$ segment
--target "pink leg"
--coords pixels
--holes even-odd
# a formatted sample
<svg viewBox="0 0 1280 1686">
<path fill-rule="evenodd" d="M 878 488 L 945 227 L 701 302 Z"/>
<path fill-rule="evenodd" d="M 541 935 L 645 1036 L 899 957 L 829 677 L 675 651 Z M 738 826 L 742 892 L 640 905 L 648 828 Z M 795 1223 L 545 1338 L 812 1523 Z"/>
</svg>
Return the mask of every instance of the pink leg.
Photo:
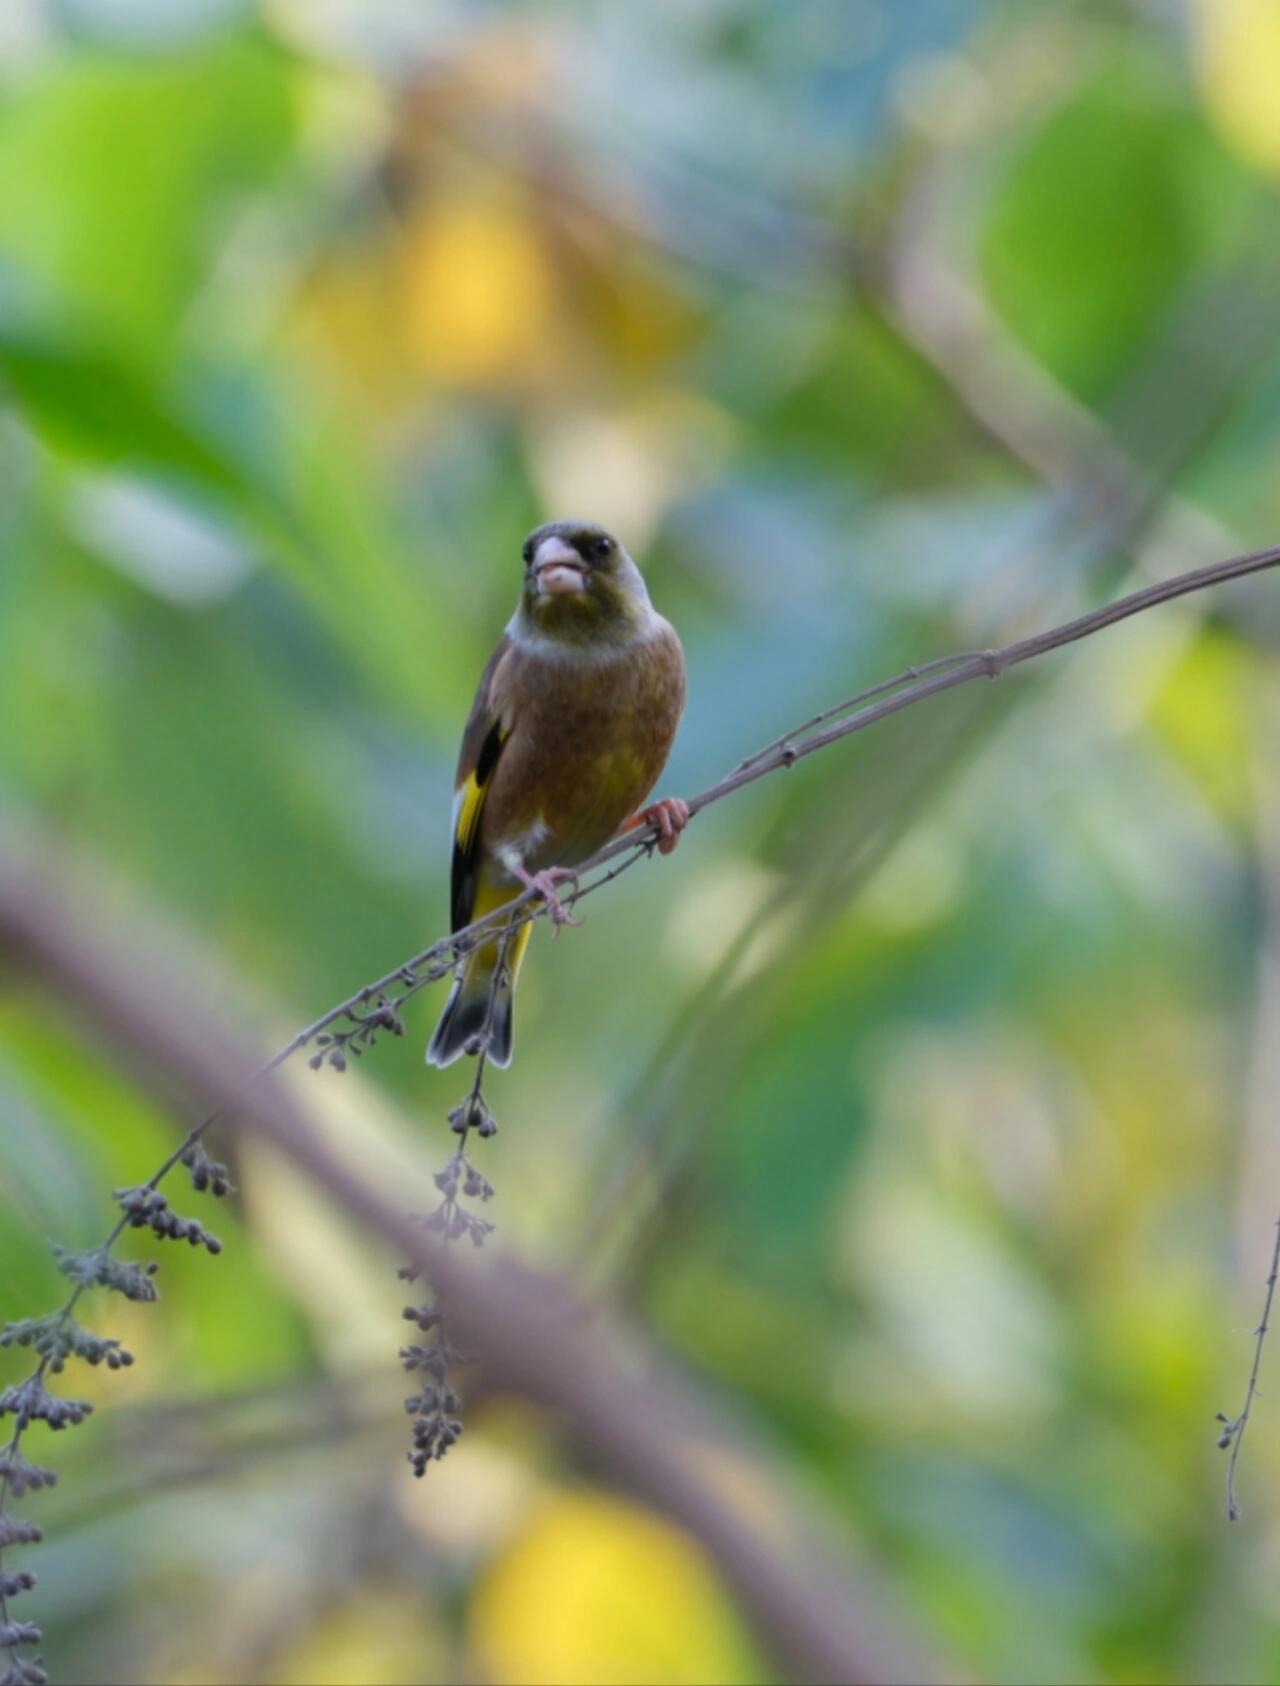
<svg viewBox="0 0 1280 1686">
<path fill-rule="evenodd" d="M 624 830 L 647 824 L 655 826 L 658 832 L 657 846 L 660 853 L 665 856 L 673 851 L 690 818 L 689 806 L 683 799 L 676 797 L 667 797 L 647 806 L 625 823 Z"/>
<path fill-rule="evenodd" d="M 558 896 L 556 885 L 570 882 L 576 887 L 579 875 L 571 869 L 553 866 L 535 874 L 528 873 L 522 866 L 515 864 L 511 869 L 525 888 L 537 891 L 546 904 L 550 918 L 556 930 L 566 925 L 579 925 L 582 921 L 571 916 Z"/>
</svg>

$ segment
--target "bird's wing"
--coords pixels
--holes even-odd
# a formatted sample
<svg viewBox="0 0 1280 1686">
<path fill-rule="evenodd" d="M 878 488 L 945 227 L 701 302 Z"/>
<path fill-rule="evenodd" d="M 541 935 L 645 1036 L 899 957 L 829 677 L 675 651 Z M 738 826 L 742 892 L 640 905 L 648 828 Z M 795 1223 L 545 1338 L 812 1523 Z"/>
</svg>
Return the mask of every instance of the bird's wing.
<svg viewBox="0 0 1280 1686">
<path fill-rule="evenodd" d="M 481 815 L 492 778 L 510 728 L 495 697 L 494 678 L 512 643 L 505 635 L 494 651 L 482 675 L 463 736 L 456 775 L 452 833 L 451 902 L 452 929 L 456 931 L 470 922 L 475 901 Z"/>
</svg>

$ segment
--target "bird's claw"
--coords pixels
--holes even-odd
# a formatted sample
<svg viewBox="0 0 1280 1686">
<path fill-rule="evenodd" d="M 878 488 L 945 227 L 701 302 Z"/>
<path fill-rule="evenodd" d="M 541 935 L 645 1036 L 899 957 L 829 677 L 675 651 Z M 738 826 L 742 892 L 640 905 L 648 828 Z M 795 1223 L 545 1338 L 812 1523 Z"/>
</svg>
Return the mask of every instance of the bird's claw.
<svg viewBox="0 0 1280 1686">
<path fill-rule="evenodd" d="M 680 835 L 687 825 L 690 817 L 689 805 L 679 797 L 666 797 L 648 806 L 637 814 L 630 825 L 634 826 L 645 824 L 653 826 L 657 830 L 656 846 L 662 855 L 668 855 L 675 849 Z"/>
<path fill-rule="evenodd" d="M 580 877 L 571 868 L 553 867 L 524 877 L 526 887 L 537 892 L 543 900 L 556 934 L 563 926 L 579 926 L 583 920 L 574 917 L 564 905 L 557 891 L 557 884 L 571 883 L 576 890 Z"/>
</svg>

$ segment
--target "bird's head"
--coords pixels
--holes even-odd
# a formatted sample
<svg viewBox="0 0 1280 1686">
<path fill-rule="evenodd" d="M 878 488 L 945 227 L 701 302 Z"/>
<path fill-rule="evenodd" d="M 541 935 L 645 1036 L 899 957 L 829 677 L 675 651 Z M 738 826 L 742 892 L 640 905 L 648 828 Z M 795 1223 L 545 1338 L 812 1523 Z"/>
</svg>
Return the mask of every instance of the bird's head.
<svg viewBox="0 0 1280 1686">
<path fill-rule="evenodd" d="M 520 615 L 542 634 L 570 643 L 623 639 L 641 628 L 652 611 L 644 581 L 624 547 L 605 528 L 590 522 L 566 520 L 549 522 L 531 532 L 523 543 L 524 580 Z"/>
</svg>

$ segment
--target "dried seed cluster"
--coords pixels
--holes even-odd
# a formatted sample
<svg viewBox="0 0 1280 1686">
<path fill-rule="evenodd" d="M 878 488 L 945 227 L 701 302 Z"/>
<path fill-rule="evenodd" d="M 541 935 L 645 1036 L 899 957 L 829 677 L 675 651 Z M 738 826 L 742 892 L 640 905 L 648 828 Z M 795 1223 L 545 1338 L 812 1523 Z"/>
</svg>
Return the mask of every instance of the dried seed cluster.
<svg viewBox="0 0 1280 1686">
<path fill-rule="evenodd" d="M 223 1198 L 233 1190 L 226 1165 L 213 1159 L 206 1150 L 201 1140 L 197 1139 L 189 1144 L 180 1157 L 180 1161 L 189 1171 L 193 1187 L 198 1193 L 210 1192 L 217 1198 Z"/>
<path fill-rule="evenodd" d="M 133 1355 L 114 1338 L 91 1334 L 71 1316 L 82 1292 L 100 1286 L 141 1304 L 156 1300 L 156 1263 L 117 1259 L 113 1246 L 124 1229 L 149 1230 L 158 1241 L 183 1241 L 216 1255 L 222 1244 L 199 1220 L 177 1213 L 156 1186 L 174 1162 L 187 1168 L 194 1190 L 221 1198 L 233 1190 L 227 1166 L 211 1157 L 201 1141 L 208 1119 L 150 1182 L 114 1191 L 122 1219 L 104 1244 L 90 1250 L 53 1246 L 54 1259 L 72 1289 L 60 1312 L 10 1323 L 0 1333 L 0 1346 L 31 1348 L 38 1361 L 30 1376 L 0 1392 L 0 1416 L 15 1419 L 10 1439 L 0 1447 L 0 1551 L 41 1541 L 40 1528 L 9 1513 L 7 1502 L 56 1483 L 56 1474 L 25 1457 L 20 1441 L 36 1420 L 55 1430 L 79 1425 L 91 1412 L 90 1403 L 51 1394 L 44 1377 L 61 1372 L 71 1357 L 115 1370 L 133 1364 Z M 417 1475 L 455 1443 L 462 1431 L 459 1396 L 448 1378 L 467 1356 L 447 1338 L 440 1312 L 430 1303 L 405 1309 L 424 1337 L 400 1353 L 406 1370 L 422 1374 L 421 1389 L 405 1403 L 413 1419 L 412 1465 Z M 345 1070 L 351 1056 L 361 1056 L 383 1034 L 404 1035 L 400 1006 L 425 984 L 444 976 L 465 951 L 459 947 L 405 968 L 379 987 L 366 989 L 333 1018 L 342 1027 L 300 1036 L 272 1065 L 312 1041 L 311 1067 Z M 479 1089 L 486 1061 L 480 1056 L 472 1092 L 448 1117 L 461 1140 L 436 1180 L 443 1199 L 423 1223 L 446 1242 L 466 1237 L 480 1247 L 494 1226 L 465 1202 L 487 1203 L 494 1189 L 464 1153 L 468 1136 L 491 1137 L 498 1127 Z M 38 1624 L 12 1618 L 7 1603 L 36 1585 L 32 1572 L 0 1567 L 0 1686 L 47 1686 L 42 1658 L 23 1654 L 42 1638 Z M 400 1275 L 413 1281 L 418 1270 L 408 1267 Z"/>
<path fill-rule="evenodd" d="M 212 1255 L 220 1252 L 223 1244 L 195 1218 L 183 1217 L 171 1208 L 166 1197 L 148 1184 L 115 1190 L 114 1196 L 132 1228 L 149 1227 L 158 1239 L 184 1240 L 193 1246 L 203 1245 Z"/>
<path fill-rule="evenodd" d="M 134 1261 L 120 1261 L 105 1247 L 81 1251 L 66 1249 L 56 1244 L 52 1248 L 59 1271 L 80 1288 L 103 1286 L 133 1301 L 152 1302 L 157 1298 L 157 1290 L 152 1279 L 159 1267 L 153 1262 L 142 1265 Z"/>
<path fill-rule="evenodd" d="M 78 1426 L 93 1411 L 92 1403 L 49 1394 L 38 1370 L 22 1382 L 0 1390 L 0 1416 L 15 1415 L 17 1431 L 22 1431 L 34 1420 L 44 1420 L 52 1430 L 60 1430 L 68 1426 Z"/>
<path fill-rule="evenodd" d="M 0 1450 L 0 1551 L 40 1542 L 40 1528 L 8 1512 L 8 1501 L 55 1484 L 56 1474 L 29 1460 L 22 1452 L 22 1436 L 37 1421 L 56 1431 L 80 1425 L 92 1411 L 90 1402 L 56 1395 L 46 1386 L 46 1377 L 61 1373 L 70 1358 L 116 1370 L 133 1364 L 133 1355 L 117 1339 L 88 1332 L 72 1315 L 79 1296 L 89 1288 L 104 1287 L 138 1303 L 156 1300 L 155 1264 L 117 1259 L 112 1248 L 124 1228 L 149 1229 L 158 1240 L 182 1240 L 216 1254 L 222 1245 L 198 1220 L 177 1214 L 152 1183 L 115 1191 L 123 1218 L 107 1241 L 96 1249 L 76 1250 L 54 1245 L 53 1252 L 59 1270 L 73 1287 L 61 1310 L 45 1316 L 8 1322 L 0 1333 L 0 1347 L 27 1348 L 36 1355 L 36 1366 L 25 1379 L 0 1390 L 0 1418 L 13 1417 L 10 1439 Z M 0 1686 L 45 1686 L 47 1677 L 41 1657 L 25 1654 L 42 1640 L 38 1624 L 13 1618 L 8 1603 L 37 1584 L 31 1571 L 0 1568 Z M 210 1158 L 197 1137 L 188 1142 L 180 1158 L 198 1191 L 224 1196 L 232 1188 L 226 1166 Z"/>
<path fill-rule="evenodd" d="M 326 1064 L 340 1072 L 347 1070 L 349 1055 L 361 1057 L 366 1049 L 375 1045 L 379 1031 L 399 1036 L 405 1035 L 405 1027 L 398 1010 L 398 1004 L 384 994 L 376 998 L 368 1013 L 354 1008 L 348 1010 L 349 1025 L 342 1029 L 322 1033 L 315 1038 L 317 1050 L 309 1060 L 310 1069 L 317 1070 Z"/>
<path fill-rule="evenodd" d="M 416 1476 L 422 1477 L 431 1462 L 442 1458 L 462 1434 L 461 1399 L 450 1381 L 451 1374 L 467 1360 L 467 1354 L 451 1341 L 435 1297 L 421 1305 L 404 1307 L 404 1318 L 416 1324 L 426 1339 L 401 1349 L 401 1360 L 406 1371 L 424 1376 L 420 1391 L 406 1399 L 405 1407 L 412 1419 L 409 1461 Z M 460 1138 L 450 1158 L 433 1179 L 443 1198 L 433 1212 L 419 1219 L 427 1231 L 447 1243 L 467 1237 L 476 1248 L 482 1245 L 495 1226 L 464 1202 L 486 1203 L 494 1196 L 493 1186 L 472 1162 L 465 1150 L 470 1131 L 489 1139 L 499 1127 L 481 1093 L 482 1059 L 471 1093 L 448 1114 L 451 1126 Z M 416 1265 L 408 1265 L 398 1273 L 404 1281 L 416 1281 L 421 1273 Z"/>
<path fill-rule="evenodd" d="M 134 1356 L 115 1339 L 96 1335 L 85 1329 L 68 1314 L 54 1313 L 42 1317 L 9 1323 L 0 1335 L 0 1347 L 16 1346 L 33 1348 L 38 1355 L 47 1361 L 47 1368 L 54 1373 L 62 1371 L 68 1356 L 74 1356 L 96 1366 L 104 1362 L 112 1370 L 132 1365 Z"/>
</svg>

